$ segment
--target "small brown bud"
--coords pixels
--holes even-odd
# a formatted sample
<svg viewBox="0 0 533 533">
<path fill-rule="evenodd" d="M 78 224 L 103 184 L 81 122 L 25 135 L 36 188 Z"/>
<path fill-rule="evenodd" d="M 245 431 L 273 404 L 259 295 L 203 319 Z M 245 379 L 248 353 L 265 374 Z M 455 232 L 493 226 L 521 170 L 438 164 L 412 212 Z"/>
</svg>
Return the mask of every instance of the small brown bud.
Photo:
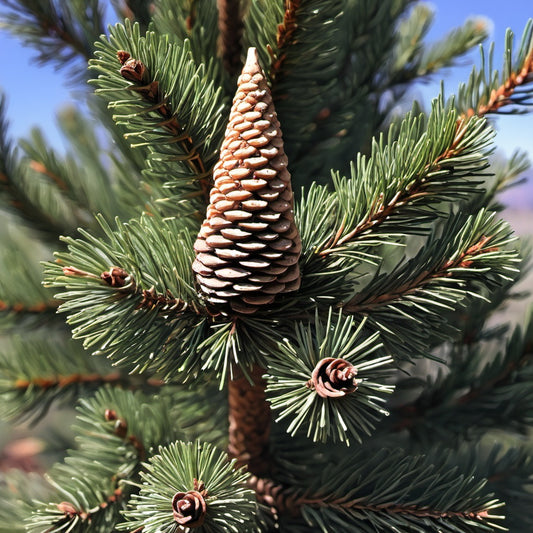
<svg viewBox="0 0 533 533">
<path fill-rule="evenodd" d="M 115 420 L 114 429 L 114 433 L 120 438 L 124 439 L 127 435 L 128 428 L 127 424 L 124 420 L 120 419 Z"/>
<path fill-rule="evenodd" d="M 204 498 L 205 490 L 199 492 L 196 490 L 185 492 L 179 492 L 175 494 L 172 500 L 172 505 L 174 520 L 179 524 L 191 528 L 200 527 L 204 522 L 206 514 L 206 503 Z"/>
<path fill-rule="evenodd" d="M 313 371 L 311 380 L 306 384 L 310 388 L 314 388 L 318 395 L 325 398 L 328 397 L 332 398 L 336 397 L 340 397 L 353 392 L 358 388 L 355 379 L 358 370 L 350 363 L 344 359 L 328 357 L 323 359 L 318 362 Z"/>
<path fill-rule="evenodd" d="M 123 50 L 119 50 L 117 53 L 117 57 L 122 66 L 123 65 L 126 63 L 126 62 L 131 56 L 128 52 Z"/>
<path fill-rule="evenodd" d="M 127 436 L 128 426 L 125 420 L 119 418 L 115 410 L 110 409 L 106 409 L 104 415 L 106 421 L 110 422 L 114 422 L 113 427 L 113 431 L 115 435 L 123 439 Z"/>
<path fill-rule="evenodd" d="M 133 82 L 137 83 L 141 83 L 143 80 L 146 72 L 146 68 L 144 64 L 140 61 L 133 58 L 129 58 L 123 65 L 120 69 L 120 74 L 126 79 Z"/>
<path fill-rule="evenodd" d="M 62 502 L 58 504 L 57 505 L 57 509 L 64 514 L 70 517 L 71 517 L 75 516 L 79 514 L 79 512 L 73 504 L 69 502 Z"/>
<path fill-rule="evenodd" d="M 100 277 L 105 282 L 109 285 L 113 287 L 123 287 L 126 285 L 126 281 L 129 275 L 125 270 L 119 267 L 111 267 L 109 271 L 103 272 Z"/>
<path fill-rule="evenodd" d="M 106 421 L 113 421 L 117 419 L 117 416 L 116 411 L 115 411 L 111 409 L 106 409 L 104 415 Z"/>
</svg>

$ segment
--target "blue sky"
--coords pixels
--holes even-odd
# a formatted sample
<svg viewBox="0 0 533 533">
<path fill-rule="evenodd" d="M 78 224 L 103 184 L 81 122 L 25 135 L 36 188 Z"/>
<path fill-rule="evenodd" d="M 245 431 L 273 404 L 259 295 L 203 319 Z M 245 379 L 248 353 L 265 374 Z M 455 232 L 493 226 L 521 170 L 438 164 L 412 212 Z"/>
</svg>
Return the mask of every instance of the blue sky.
<svg viewBox="0 0 533 533">
<path fill-rule="evenodd" d="M 15 137 L 26 136 L 33 124 L 40 125 L 53 145 L 61 146 L 55 123 L 55 113 L 67 102 L 76 104 L 76 100 L 68 84 L 68 73 L 64 70 L 56 72 L 50 67 L 39 67 L 32 62 L 33 50 L 22 47 L 20 43 L 5 32 L 0 32 L 0 86 L 8 96 L 8 115 L 11 126 L 11 134 Z M 435 20 L 429 35 L 429 41 L 437 40 L 453 27 L 461 24 L 466 18 L 476 15 L 485 17 L 491 21 L 491 34 L 489 39 L 495 41 L 495 56 L 497 60 L 502 57 L 505 28 L 511 27 L 519 39 L 527 18 L 533 17 L 533 0 L 507 0 L 503 2 L 490 2 L 486 0 L 438 0 L 431 3 L 436 11 Z M 533 114 L 517 116 L 505 116 L 497 119 L 498 136 L 496 142 L 506 155 L 511 155 L 515 148 L 520 148 L 530 153 L 533 161 Z M 454 93 L 460 82 L 466 80 L 472 64 L 478 61 L 479 55 L 477 51 L 467 56 L 455 67 L 442 71 L 433 81 L 417 89 L 427 103 L 439 92 L 440 79 L 444 78 L 446 94 Z M 519 206 L 533 207 L 533 183 L 530 178 L 529 184 L 510 196 L 511 201 Z M 495 61 L 498 66 L 502 61 Z"/>
</svg>

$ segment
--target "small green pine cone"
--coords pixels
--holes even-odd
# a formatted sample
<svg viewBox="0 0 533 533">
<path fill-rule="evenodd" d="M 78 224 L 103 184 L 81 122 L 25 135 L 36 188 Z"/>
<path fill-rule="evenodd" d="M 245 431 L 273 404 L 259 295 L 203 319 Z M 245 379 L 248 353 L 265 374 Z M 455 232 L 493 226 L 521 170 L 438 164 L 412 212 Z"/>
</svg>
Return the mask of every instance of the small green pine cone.
<svg viewBox="0 0 533 533">
<path fill-rule="evenodd" d="M 239 314 L 252 314 L 261 307 L 272 303 L 277 294 L 298 290 L 300 283 L 299 258 L 301 250 L 301 241 L 294 221 L 293 196 L 280 127 L 273 104 L 271 93 L 259 64 L 256 50 L 250 47 L 246 63 L 239 80 L 219 160 L 214 169 L 214 185 L 210 192 L 210 204 L 194 247 L 197 256 L 192 266 L 200 288 L 208 303 L 223 312 Z"/>
</svg>

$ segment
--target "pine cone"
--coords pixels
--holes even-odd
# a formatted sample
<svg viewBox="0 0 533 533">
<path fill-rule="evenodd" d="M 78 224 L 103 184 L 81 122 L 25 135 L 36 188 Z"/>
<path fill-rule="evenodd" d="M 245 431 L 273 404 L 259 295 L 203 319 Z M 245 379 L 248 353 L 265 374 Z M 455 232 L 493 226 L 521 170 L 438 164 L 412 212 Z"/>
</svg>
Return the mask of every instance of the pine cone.
<svg viewBox="0 0 533 533">
<path fill-rule="evenodd" d="M 207 213 L 194 247 L 197 254 L 193 266 L 201 291 L 212 306 L 222 312 L 252 314 L 261 306 L 271 304 L 277 294 L 298 290 L 300 283 L 298 261 L 301 249 L 301 241 L 294 222 L 293 196 L 280 127 L 266 80 L 259 64 L 256 49 L 250 48 L 245 66 L 240 77 L 219 159 L 214 169 L 214 185 L 210 192 L 210 202 Z"/>
<path fill-rule="evenodd" d="M 318 362 L 313 371 L 311 380 L 307 383 L 309 388 L 314 388 L 318 395 L 325 398 L 328 397 L 332 398 L 336 397 L 340 397 L 353 392 L 357 389 L 357 384 L 355 378 L 357 374 L 357 369 L 350 363 L 344 359 L 328 357 L 323 359 Z"/>
<path fill-rule="evenodd" d="M 174 519 L 178 524 L 192 528 L 200 527 L 203 523 L 206 515 L 206 504 L 203 493 L 195 490 L 185 492 L 179 492 L 174 495 L 172 502 L 172 506 Z"/>
</svg>

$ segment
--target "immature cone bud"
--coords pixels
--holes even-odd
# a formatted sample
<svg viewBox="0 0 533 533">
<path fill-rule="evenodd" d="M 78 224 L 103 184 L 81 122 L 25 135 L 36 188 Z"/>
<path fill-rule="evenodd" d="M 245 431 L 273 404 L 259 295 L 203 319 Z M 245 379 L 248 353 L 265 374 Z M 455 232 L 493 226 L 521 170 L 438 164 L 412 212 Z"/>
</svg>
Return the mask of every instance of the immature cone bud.
<svg viewBox="0 0 533 533">
<path fill-rule="evenodd" d="M 247 60 L 240 77 L 219 159 L 214 169 L 214 185 L 210 192 L 210 202 L 207 213 L 194 247 L 197 254 L 193 266 L 200 289 L 210 304 L 222 311 L 249 314 L 254 313 L 259 307 L 272 303 L 276 295 L 298 289 L 300 284 L 298 261 L 301 250 L 301 241 L 294 221 L 293 196 L 279 122 L 276 115 L 271 94 L 260 66 L 256 50 L 250 47 Z"/>
<path fill-rule="evenodd" d="M 339 397 L 354 392 L 357 388 L 355 377 L 357 373 L 357 369 L 350 363 L 344 359 L 328 357 L 323 359 L 318 362 L 313 371 L 311 380 L 307 383 L 309 388 L 314 388 L 317 394 L 322 397 Z"/>
<path fill-rule="evenodd" d="M 125 270 L 119 267 L 111 267 L 109 271 L 103 272 L 100 277 L 104 282 L 113 287 L 123 287 L 126 285 L 129 275 Z"/>
<path fill-rule="evenodd" d="M 206 503 L 202 493 L 194 490 L 193 491 L 183 492 L 179 492 L 174 495 L 172 502 L 172 506 L 174 519 L 178 524 L 192 528 L 198 527 L 202 525 L 205 519 L 206 509 Z"/>
</svg>

